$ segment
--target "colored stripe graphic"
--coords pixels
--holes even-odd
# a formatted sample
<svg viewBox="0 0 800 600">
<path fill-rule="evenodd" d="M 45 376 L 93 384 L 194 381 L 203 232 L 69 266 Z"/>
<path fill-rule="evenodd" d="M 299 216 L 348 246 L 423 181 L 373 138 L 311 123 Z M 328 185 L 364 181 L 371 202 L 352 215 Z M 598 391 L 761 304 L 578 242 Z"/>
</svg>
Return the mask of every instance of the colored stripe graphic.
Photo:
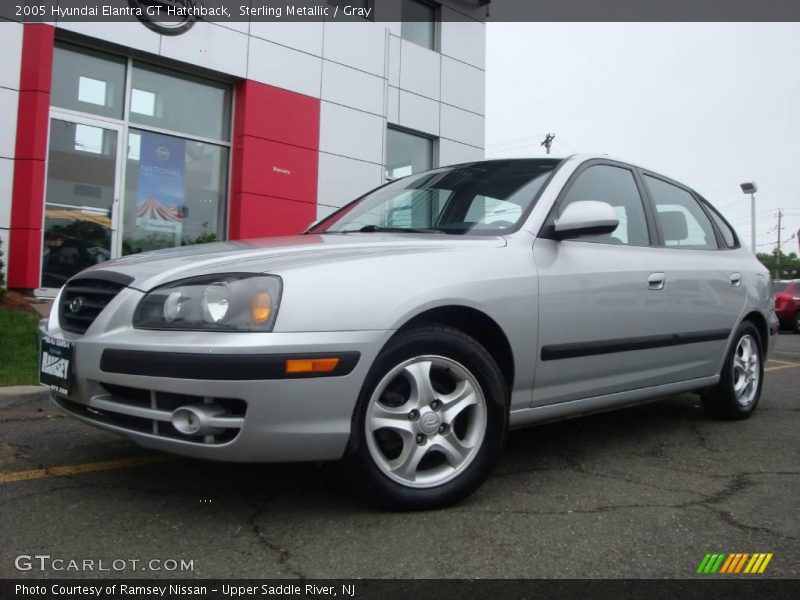
<svg viewBox="0 0 800 600">
<path fill-rule="evenodd" d="M 720 571 L 720 573 L 727 573 L 735 557 L 735 554 L 729 554 L 727 559 L 723 565 Z"/>
<path fill-rule="evenodd" d="M 712 555 L 707 553 L 701 562 L 696 571 L 696 573 L 703 573 L 705 572 L 705 568 L 710 560 L 711 556 Z"/>
<path fill-rule="evenodd" d="M 760 574 L 764 572 L 773 555 L 772 553 L 706 553 L 696 571 L 699 574 Z"/>
<path fill-rule="evenodd" d="M 763 573 L 765 570 L 768 564 L 771 560 L 773 556 L 773 553 L 767 553 L 765 557 L 763 562 L 762 562 L 758 571 L 759 574 Z"/>
</svg>

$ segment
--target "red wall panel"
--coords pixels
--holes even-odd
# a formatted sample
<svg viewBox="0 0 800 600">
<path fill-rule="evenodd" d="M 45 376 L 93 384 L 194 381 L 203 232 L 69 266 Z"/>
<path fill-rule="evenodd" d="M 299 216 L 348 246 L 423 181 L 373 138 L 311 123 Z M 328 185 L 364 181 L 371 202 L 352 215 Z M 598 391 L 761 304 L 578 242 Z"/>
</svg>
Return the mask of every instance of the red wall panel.
<svg viewBox="0 0 800 600">
<path fill-rule="evenodd" d="M 8 254 L 8 287 L 31 289 L 38 287 L 41 256 L 41 234 L 43 217 L 45 166 L 54 42 L 54 27 L 43 24 L 25 24 L 23 34 L 19 101 L 11 213 L 11 225 Z"/>
<path fill-rule="evenodd" d="M 317 187 L 318 153 L 316 151 L 253 137 L 244 136 L 240 142 L 241 150 L 242 171 L 238 191 L 308 202 L 315 202 Z"/>
<path fill-rule="evenodd" d="M 230 239 L 276 235 L 290 235 L 303 231 L 316 217 L 320 104 L 317 99 L 252 81 L 243 81 L 237 86 L 235 110 L 229 229 Z"/>
<path fill-rule="evenodd" d="M 244 81 L 237 87 L 236 135 L 246 135 L 318 150 L 319 138 L 319 116 L 320 104 L 318 99 L 253 81 Z"/>
<path fill-rule="evenodd" d="M 296 234 L 306 229 L 308 225 L 316 219 L 316 204 L 261 195 L 244 193 L 237 193 L 231 201 L 238 206 L 240 218 L 238 239 Z"/>
</svg>

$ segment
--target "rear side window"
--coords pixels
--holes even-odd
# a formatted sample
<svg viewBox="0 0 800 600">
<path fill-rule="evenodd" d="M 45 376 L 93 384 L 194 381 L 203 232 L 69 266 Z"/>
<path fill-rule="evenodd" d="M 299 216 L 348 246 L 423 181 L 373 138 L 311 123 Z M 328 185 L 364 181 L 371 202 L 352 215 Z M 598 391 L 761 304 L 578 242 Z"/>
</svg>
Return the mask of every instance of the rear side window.
<svg viewBox="0 0 800 600">
<path fill-rule="evenodd" d="M 610 204 L 615 210 L 619 219 L 619 226 L 610 235 L 587 235 L 575 239 L 598 243 L 649 246 L 649 237 L 642 200 L 632 172 L 628 169 L 607 165 L 596 165 L 588 168 L 579 175 L 567 192 L 560 206 L 559 215 L 572 202 L 592 200 Z"/>
<path fill-rule="evenodd" d="M 707 204 L 708 212 L 711 216 L 711 217 L 718 229 L 721 233 L 725 244 L 728 248 L 738 248 L 738 243 L 736 235 L 732 229 L 716 210 L 716 209 Z"/>
<path fill-rule="evenodd" d="M 656 208 L 656 218 L 663 236 L 666 246 L 688 249 L 717 249 L 718 247 L 711 221 L 697 201 L 688 191 L 659 179 L 646 175 L 644 177 Z"/>
</svg>

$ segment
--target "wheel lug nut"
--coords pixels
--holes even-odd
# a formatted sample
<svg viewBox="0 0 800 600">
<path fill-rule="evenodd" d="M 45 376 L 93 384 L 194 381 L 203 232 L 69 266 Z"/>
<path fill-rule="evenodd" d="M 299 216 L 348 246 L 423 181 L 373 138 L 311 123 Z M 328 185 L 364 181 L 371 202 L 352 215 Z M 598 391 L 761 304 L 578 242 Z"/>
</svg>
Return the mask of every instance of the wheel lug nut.
<svg viewBox="0 0 800 600">
<path fill-rule="evenodd" d="M 425 440 L 426 440 L 426 436 L 422 434 L 417 434 L 416 438 L 416 442 L 421 445 L 424 444 Z"/>
<path fill-rule="evenodd" d="M 419 414 L 417 410 L 413 410 L 409 412 L 408 416 L 409 420 L 416 420 L 419 416 Z"/>
<path fill-rule="evenodd" d="M 446 433 L 447 429 L 448 428 L 446 424 L 441 424 L 438 431 L 439 431 L 440 434 L 442 434 Z"/>
<path fill-rule="evenodd" d="M 432 410 L 438 410 L 442 407 L 442 402 L 438 400 L 434 400 L 430 405 Z"/>
</svg>

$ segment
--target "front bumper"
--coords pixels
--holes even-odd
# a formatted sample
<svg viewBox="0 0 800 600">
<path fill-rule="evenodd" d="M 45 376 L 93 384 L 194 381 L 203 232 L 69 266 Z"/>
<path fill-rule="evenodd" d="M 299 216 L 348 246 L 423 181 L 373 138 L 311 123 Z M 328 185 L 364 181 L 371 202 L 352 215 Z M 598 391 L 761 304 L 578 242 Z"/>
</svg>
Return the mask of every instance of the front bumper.
<svg viewBox="0 0 800 600">
<path fill-rule="evenodd" d="M 56 313 L 42 326 L 42 334 L 74 342 L 74 378 L 69 397 L 51 392 L 52 399 L 64 412 L 92 425 L 123 434 L 144 447 L 195 457 L 227 461 L 260 462 L 335 460 L 342 456 L 349 438 L 354 406 L 370 366 L 393 331 L 362 331 L 274 333 L 232 333 L 135 330 L 129 325 L 129 318 L 142 293 L 127 288 L 118 294 L 82 336 L 61 330 Z M 285 355 L 300 357 L 319 354 L 349 356 L 348 368 L 325 376 L 286 379 L 272 370 L 263 374 L 253 371 L 254 359 L 263 354 L 266 365 Z M 227 409 L 222 421 L 230 426 L 216 437 L 181 435 L 168 420 L 175 408 L 206 403 Z M 197 356 L 191 375 L 164 367 L 158 357 Z M 118 358 L 128 356 L 146 357 L 136 365 L 121 366 Z M 249 367 L 236 373 L 232 371 L 239 356 L 245 357 Z M 108 355 L 116 356 L 115 364 L 109 367 Z M 207 367 L 206 372 L 197 372 L 197 364 Z M 155 365 L 148 373 L 147 364 Z"/>
</svg>

